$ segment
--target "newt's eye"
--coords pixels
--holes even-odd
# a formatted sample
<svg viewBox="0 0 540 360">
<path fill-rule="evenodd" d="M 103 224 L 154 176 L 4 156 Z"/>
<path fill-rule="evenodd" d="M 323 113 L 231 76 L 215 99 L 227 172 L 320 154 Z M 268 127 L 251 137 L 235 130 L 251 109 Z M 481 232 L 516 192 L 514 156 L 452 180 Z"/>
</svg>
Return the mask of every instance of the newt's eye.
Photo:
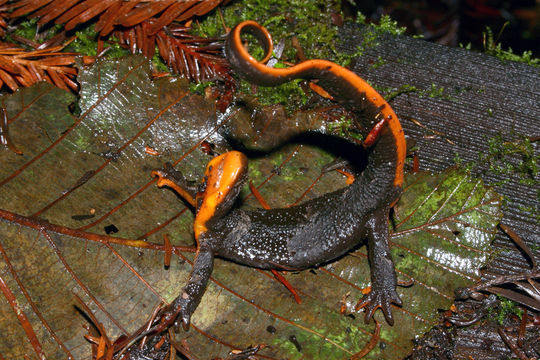
<svg viewBox="0 0 540 360">
<path fill-rule="evenodd" d="M 247 170 L 247 158 L 243 153 L 236 151 L 231 151 L 214 158 L 210 161 L 207 166 L 204 177 L 204 191 L 197 193 L 196 202 L 198 205 L 196 217 L 194 225 L 195 237 L 198 238 L 199 234 L 206 231 L 208 221 L 216 217 L 222 216 L 232 205 L 242 186 Z"/>
</svg>

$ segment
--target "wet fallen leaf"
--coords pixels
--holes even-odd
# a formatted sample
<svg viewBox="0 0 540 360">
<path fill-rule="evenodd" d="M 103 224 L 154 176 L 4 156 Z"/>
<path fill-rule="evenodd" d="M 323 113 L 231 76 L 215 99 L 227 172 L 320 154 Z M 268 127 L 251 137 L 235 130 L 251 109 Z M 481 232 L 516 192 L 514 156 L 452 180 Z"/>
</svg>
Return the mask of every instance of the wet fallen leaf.
<svg viewBox="0 0 540 360">
<path fill-rule="evenodd" d="M 224 123 L 237 121 L 234 109 L 216 118 L 214 104 L 187 91 L 186 81 L 163 78 L 150 81 L 150 66 L 143 57 L 131 57 L 118 61 L 99 60 L 93 67 L 80 69 L 81 97 L 77 104 L 80 112 L 74 116 L 68 108 L 77 101 L 71 94 L 44 83 L 4 96 L 11 136 L 25 154 L 18 155 L 7 149 L 0 149 L 0 215 L 0 276 L 17 300 L 16 310 L 5 301 L 0 302 L 0 354 L 7 359 L 35 355 L 36 341 L 48 358 L 89 358 L 91 346 L 84 338 L 86 318 L 77 308 L 76 294 L 88 305 L 111 339 L 140 327 L 160 301 L 171 301 L 179 292 L 191 268 L 192 252 L 172 257 L 169 268 L 164 268 L 163 234 L 168 234 L 172 245 L 193 246 L 191 211 L 173 192 L 157 188 L 149 172 L 169 160 L 189 178 L 198 180 L 210 156 L 199 146 L 205 141 L 215 146 L 214 151 L 220 153 L 229 147 L 219 133 Z M 245 349 L 254 344 L 268 344 L 259 354 L 274 358 L 311 358 L 344 359 L 362 350 L 371 339 L 375 324 L 364 324 L 362 314 L 350 313 L 370 279 L 365 246 L 322 268 L 285 275 L 303 298 L 300 306 L 272 274 L 218 259 L 208 290 L 193 317 L 193 325 L 188 333 L 180 332 L 176 337 L 201 358 L 224 357 L 230 349 Z M 438 321 L 437 309 L 450 307 L 454 287 L 471 285 L 479 276 L 479 269 L 489 259 L 490 243 L 500 216 L 500 197 L 466 172 L 451 169 L 439 175 L 421 173 L 407 176 L 405 192 L 395 209 L 392 248 L 399 279 L 413 281 L 413 286 L 398 289 L 404 301 L 404 308 L 393 308 L 397 325 L 391 328 L 382 320 L 381 343 L 366 358 L 400 359 L 412 346 L 411 340 Z M 304 200 L 346 185 L 344 177 L 336 172 L 325 173 L 318 181 L 321 167 L 335 159 L 332 154 L 313 145 L 290 144 L 266 155 L 252 158 L 249 171 L 251 180 L 272 207 L 287 206 L 303 196 Z M 23 311 L 38 340 L 30 340 L 14 310 Z M 260 207 L 246 186 L 242 207 Z M 116 243 L 107 243 L 105 234 L 114 225 Z M 146 239 L 146 249 L 138 242 L 122 243 L 121 239 Z M 57 232 L 49 223 L 80 231 Z M 27 223 L 7 214 L 24 215 Z M 149 145 L 158 155 L 146 152 Z M 315 182 L 308 194 L 302 194 Z"/>
</svg>

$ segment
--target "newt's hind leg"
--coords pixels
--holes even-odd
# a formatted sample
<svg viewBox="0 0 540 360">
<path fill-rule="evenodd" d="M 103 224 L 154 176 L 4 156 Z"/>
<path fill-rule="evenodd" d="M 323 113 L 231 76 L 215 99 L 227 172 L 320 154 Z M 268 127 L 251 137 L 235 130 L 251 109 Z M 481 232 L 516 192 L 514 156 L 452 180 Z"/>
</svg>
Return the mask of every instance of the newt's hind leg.
<svg viewBox="0 0 540 360">
<path fill-rule="evenodd" d="M 323 173 L 329 172 L 334 170 L 346 176 L 348 185 L 352 184 L 355 180 L 358 175 L 354 173 L 345 169 L 350 165 L 348 161 L 343 159 L 337 159 L 332 162 L 324 166 L 321 171 Z M 367 149 L 373 146 L 379 139 L 388 120 L 389 119 L 383 119 L 375 124 L 362 143 L 362 146 Z"/>
<path fill-rule="evenodd" d="M 368 230 L 368 254 L 371 270 L 371 291 L 363 297 L 356 306 L 356 310 L 366 307 L 365 321 L 368 322 L 378 308 L 382 309 L 388 324 L 393 325 L 393 318 L 391 308 L 391 304 L 402 305 L 402 301 L 396 291 L 397 281 L 393 262 L 391 256 L 388 242 L 389 236 L 389 208 L 384 208 L 373 213 L 366 225 Z"/>
</svg>

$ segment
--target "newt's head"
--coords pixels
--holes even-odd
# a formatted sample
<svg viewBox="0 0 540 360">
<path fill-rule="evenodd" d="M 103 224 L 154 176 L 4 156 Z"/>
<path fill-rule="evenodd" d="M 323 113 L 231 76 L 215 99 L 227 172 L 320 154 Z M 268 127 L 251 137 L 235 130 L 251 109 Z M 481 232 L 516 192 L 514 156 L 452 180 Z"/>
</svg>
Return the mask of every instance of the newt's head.
<svg viewBox="0 0 540 360">
<path fill-rule="evenodd" d="M 207 229 L 209 222 L 222 216 L 230 209 L 239 193 L 246 177 L 247 171 L 247 158 L 243 153 L 236 151 L 230 151 L 211 160 L 207 165 L 203 179 L 203 185 L 202 190 L 196 196 L 197 209 L 194 224 L 194 228 L 195 238 L 198 239 L 200 234 L 204 233 Z"/>
</svg>

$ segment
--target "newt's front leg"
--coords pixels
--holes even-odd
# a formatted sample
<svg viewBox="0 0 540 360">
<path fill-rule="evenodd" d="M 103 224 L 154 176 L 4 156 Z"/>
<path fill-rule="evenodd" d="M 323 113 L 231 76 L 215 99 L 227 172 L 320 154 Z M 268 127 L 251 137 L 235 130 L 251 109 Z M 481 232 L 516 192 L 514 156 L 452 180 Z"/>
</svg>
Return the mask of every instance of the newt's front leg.
<svg viewBox="0 0 540 360">
<path fill-rule="evenodd" d="M 243 185 L 247 171 L 247 159 L 245 155 L 237 151 L 231 151 L 214 158 L 208 163 L 202 182 L 198 187 L 191 182 L 186 180 L 182 173 L 174 169 L 170 164 L 166 164 L 164 169 L 153 171 L 151 175 L 158 178 L 158 186 L 169 186 L 195 207 L 196 212 L 194 224 L 194 233 L 197 244 L 197 251 L 192 270 L 187 283 L 183 288 L 180 295 L 161 313 L 161 327 L 171 326 L 177 319 L 181 321 L 184 329 L 188 330 L 191 316 L 199 304 L 204 293 L 213 269 L 214 255 L 216 244 L 218 248 L 223 239 L 215 237 L 211 231 L 212 225 L 231 209 Z"/>
<path fill-rule="evenodd" d="M 198 186 L 192 181 L 188 181 L 182 173 L 173 168 L 172 163 L 166 162 L 163 169 L 152 170 L 151 176 L 157 178 L 157 183 L 158 187 L 168 186 L 176 192 L 190 204 L 194 207 L 196 207 L 196 203 L 195 199 L 198 191 Z"/>
<path fill-rule="evenodd" d="M 371 270 L 371 291 L 362 298 L 360 302 L 356 305 L 356 309 L 366 308 L 365 322 L 368 322 L 378 308 L 381 308 L 388 323 L 393 326 L 393 318 L 391 308 L 391 304 L 402 305 L 402 301 L 396 291 L 397 281 L 388 243 L 389 239 L 389 209 L 386 207 L 373 213 L 366 224 L 368 231 L 368 254 Z"/>
<path fill-rule="evenodd" d="M 189 328 L 191 316 L 199 304 L 207 286 L 208 281 L 211 275 L 213 269 L 214 255 L 214 251 L 207 243 L 207 241 L 200 239 L 198 248 L 194 262 L 192 272 L 191 272 L 187 283 L 183 288 L 179 296 L 169 305 L 161 316 L 162 320 L 170 325 L 178 320 L 182 322 L 183 329 L 187 331 Z"/>
</svg>

